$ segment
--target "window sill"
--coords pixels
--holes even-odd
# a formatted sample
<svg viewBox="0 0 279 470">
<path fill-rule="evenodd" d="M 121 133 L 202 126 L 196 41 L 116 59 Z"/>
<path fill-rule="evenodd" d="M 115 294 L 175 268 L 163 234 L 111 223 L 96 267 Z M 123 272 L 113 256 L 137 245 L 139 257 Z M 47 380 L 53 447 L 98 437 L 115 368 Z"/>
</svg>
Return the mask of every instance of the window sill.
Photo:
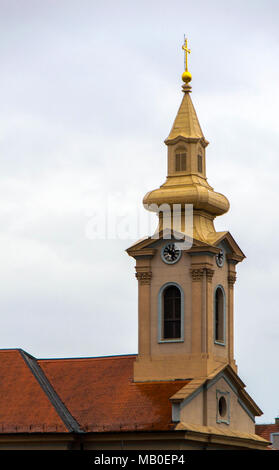
<svg viewBox="0 0 279 470">
<path fill-rule="evenodd" d="M 184 339 L 179 338 L 177 339 L 164 339 L 158 340 L 159 345 L 161 343 L 180 343 L 184 342 Z"/>
<path fill-rule="evenodd" d="M 216 421 L 216 423 L 220 424 L 221 423 L 228 425 L 230 424 L 230 420 L 229 419 L 225 419 L 217 418 Z"/>
<path fill-rule="evenodd" d="M 219 346 L 221 346 L 225 347 L 226 345 L 224 342 L 218 341 L 215 340 L 214 343 L 215 344 Z"/>
</svg>

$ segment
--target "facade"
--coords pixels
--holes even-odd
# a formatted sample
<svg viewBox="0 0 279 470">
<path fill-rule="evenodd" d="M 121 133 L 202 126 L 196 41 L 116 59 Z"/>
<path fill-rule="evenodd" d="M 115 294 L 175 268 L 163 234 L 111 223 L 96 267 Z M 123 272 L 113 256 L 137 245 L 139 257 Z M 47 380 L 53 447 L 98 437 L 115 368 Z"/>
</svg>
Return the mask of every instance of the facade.
<svg viewBox="0 0 279 470">
<path fill-rule="evenodd" d="M 213 220 L 228 211 L 229 203 L 226 197 L 214 191 L 206 178 L 206 148 L 208 143 L 203 134 L 191 98 L 191 78 L 186 61 L 186 69 L 182 76 L 183 99 L 170 133 L 165 141 L 168 151 L 168 175 L 165 183 L 145 196 L 144 206 L 158 215 L 158 227 L 153 235 L 137 242 L 127 249 L 127 253 L 135 259 L 138 285 L 138 355 L 93 358 L 38 360 L 22 350 L 1 350 L 0 358 L 0 449 L 13 448 L 129 449 L 266 449 L 270 442 L 255 433 L 255 420 L 262 412 L 245 389 L 245 385 L 239 377 L 234 357 L 234 285 L 236 278 L 236 265 L 246 257 L 229 232 L 216 232 Z M 183 47 L 187 58 L 187 41 Z"/>
</svg>

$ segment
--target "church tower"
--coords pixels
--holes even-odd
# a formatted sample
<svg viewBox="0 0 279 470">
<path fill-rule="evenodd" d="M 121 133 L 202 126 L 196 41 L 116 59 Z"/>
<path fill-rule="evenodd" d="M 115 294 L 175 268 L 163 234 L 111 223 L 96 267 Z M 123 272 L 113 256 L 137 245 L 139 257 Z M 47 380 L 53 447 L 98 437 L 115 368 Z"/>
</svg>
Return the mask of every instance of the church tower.
<svg viewBox="0 0 279 470">
<path fill-rule="evenodd" d="M 246 258 L 229 231 L 217 232 L 214 226 L 214 219 L 229 211 L 229 203 L 226 197 L 214 190 L 207 181 L 206 170 L 206 148 L 209 143 L 204 136 L 191 97 L 191 75 L 188 69 L 188 55 L 190 51 L 186 39 L 183 47 L 185 54 L 185 70 L 182 76 L 183 83 L 182 87 L 183 97 L 171 130 L 165 141 L 167 147 L 168 171 L 165 183 L 145 195 L 143 202 L 146 209 L 158 214 L 158 226 L 154 235 L 137 242 L 126 251 L 136 260 L 136 277 L 138 281 L 138 356 L 134 366 L 134 382 L 185 379 L 194 379 L 200 377 L 206 377 L 227 365 L 237 374 L 237 368 L 234 358 L 234 285 L 236 278 L 236 265 Z"/>
</svg>

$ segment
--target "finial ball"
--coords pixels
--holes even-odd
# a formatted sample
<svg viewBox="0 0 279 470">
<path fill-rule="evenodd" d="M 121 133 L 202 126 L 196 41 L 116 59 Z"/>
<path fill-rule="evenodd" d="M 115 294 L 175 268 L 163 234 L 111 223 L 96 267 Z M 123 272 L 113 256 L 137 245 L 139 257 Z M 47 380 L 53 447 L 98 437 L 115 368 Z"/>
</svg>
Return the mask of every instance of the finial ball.
<svg viewBox="0 0 279 470">
<path fill-rule="evenodd" d="M 189 83 L 191 81 L 192 77 L 191 73 L 187 70 L 185 70 L 182 75 L 182 79 L 185 83 Z"/>
</svg>

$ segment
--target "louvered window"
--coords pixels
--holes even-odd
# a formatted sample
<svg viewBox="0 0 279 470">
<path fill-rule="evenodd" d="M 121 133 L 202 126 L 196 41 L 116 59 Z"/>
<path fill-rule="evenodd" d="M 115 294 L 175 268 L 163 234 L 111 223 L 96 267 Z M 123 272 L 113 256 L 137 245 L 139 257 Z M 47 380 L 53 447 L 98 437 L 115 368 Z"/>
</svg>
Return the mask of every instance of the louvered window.
<svg viewBox="0 0 279 470">
<path fill-rule="evenodd" d="M 175 167 L 176 171 L 186 171 L 186 152 L 180 153 L 179 151 L 175 156 Z"/>
<path fill-rule="evenodd" d="M 201 173 L 203 172 L 203 168 L 202 155 L 199 154 L 197 158 L 198 158 L 198 172 Z"/>
</svg>

